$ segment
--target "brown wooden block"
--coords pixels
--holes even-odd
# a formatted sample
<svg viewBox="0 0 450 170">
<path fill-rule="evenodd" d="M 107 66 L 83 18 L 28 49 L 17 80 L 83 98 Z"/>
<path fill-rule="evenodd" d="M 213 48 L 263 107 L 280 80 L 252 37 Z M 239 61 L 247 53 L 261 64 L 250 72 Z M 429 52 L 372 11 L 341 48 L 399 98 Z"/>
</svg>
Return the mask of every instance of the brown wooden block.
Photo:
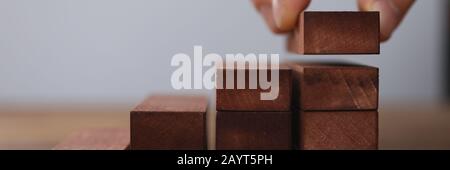
<svg viewBox="0 0 450 170">
<path fill-rule="evenodd" d="M 205 97 L 187 96 L 151 96 L 133 110 L 131 112 L 130 124 L 131 128 L 131 136 L 130 149 L 181 150 L 197 150 L 206 149 L 206 135 L 205 122 L 207 107 L 207 100 Z"/>
<path fill-rule="evenodd" d="M 378 68 L 368 66 L 342 63 L 291 63 L 290 66 L 293 71 L 293 101 L 296 109 L 308 111 L 325 111 L 348 110 L 377 110 L 378 106 Z"/>
<path fill-rule="evenodd" d="M 223 75 L 222 81 L 217 81 L 217 83 L 222 83 L 224 89 L 216 89 L 216 109 L 219 111 L 290 111 L 291 105 L 291 92 L 292 80 L 291 69 L 285 65 L 280 65 L 278 70 L 279 76 L 279 84 L 269 89 L 262 89 L 259 82 L 259 71 L 266 71 L 269 78 L 268 80 L 271 80 L 271 69 L 261 70 L 263 69 L 245 69 L 245 85 L 246 85 L 244 89 L 238 89 L 237 86 L 238 73 L 238 69 L 234 68 L 234 84 L 235 84 L 233 89 L 227 89 L 226 83 L 227 83 L 226 79 L 227 74 L 226 73 L 229 68 L 218 68 L 218 73 L 222 71 Z M 261 100 L 261 93 L 268 93 L 275 88 L 278 88 L 278 97 L 274 100 Z M 256 89 L 251 89 L 249 85 L 249 80 L 253 79 L 258 81 Z M 257 72 L 256 77 L 252 74 L 254 76 L 250 76 L 250 70 Z"/>
<path fill-rule="evenodd" d="M 217 112 L 216 133 L 216 149 L 219 150 L 285 150 L 292 149 L 291 116 L 291 112 Z"/>
<path fill-rule="evenodd" d="M 288 50 L 295 53 L 306 54 L 379 54 L 380 50 L 380 35 L 379 31 L 380 27 L 379 18 L 379 12 L 311 12 L 307 11 L 300 14 L 298 26 L 288 39 Z"/>
<path fill-rule="evenodd" d="M 130 139 L 130 133 L 129 129 L 109 128 L 105 128 L 101 129 L 89 129 L 77 132 L 72 134 L 63 141 L 57 145 L 52 149 L 56 150 L 124 150 L 128 147 Z"/>
<path fill-rule="evenodd" d="M 366 149 L 373 150 L 378 148 L 378 111 L 333 111 L 323 112 L 299 111 L 299 129 L 298 133 L 299 141 L 299 148 L 306 150 L 317 150 L 336 149 L 341 150 L 346 149 L 364 150 Z"/>
</svg>

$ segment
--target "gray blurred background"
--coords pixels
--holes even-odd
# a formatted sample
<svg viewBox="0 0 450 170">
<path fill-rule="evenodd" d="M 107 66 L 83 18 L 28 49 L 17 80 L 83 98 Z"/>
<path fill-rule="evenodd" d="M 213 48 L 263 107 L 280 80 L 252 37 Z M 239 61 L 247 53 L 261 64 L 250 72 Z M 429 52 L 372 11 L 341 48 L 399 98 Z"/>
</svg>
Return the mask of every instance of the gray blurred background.
<svg viewBox="0 0 450 170">
<path fill-rule="evenodd" d="M 449 31 L 446 23 L 449 19 L 448 0 L 418 0 L 392 38 L 381 46 L 381 54 L 377 56 L 306 56 L 287 54 L 284 44 L 285 37 L 273 35 L 248 0 L 65 0 L 0 0 L 0 149 L 49 149 L 72 132 L 86 128 L 109 127 L 129 128 L 129 110 L 149 94 L 160 93 L 206 93 L 213 99 L 214 91 L 174 91 L 170 84 L 170 77 L 175 68 L 170 66 L 172 55 L 183 52 L 193 56 L 193 45 L 203 45 L 204 54 L 212 52 L 223 55 L 229 53 L 280 53 L 283 60 L 337 60 L 341 59 L 380 67 L 380 149 L 450 149 L 450 105 L 445 105 L 445 82 L 450 85 L 450 61 L 447 56 L 448 44 L 444 43 Z M 313 0 L 309 10 L 357 10 L 356 0 Z"/>
<path fill-rule="evenodd" d="M 253 7 L 250 1 L 236 0 L 193 0 L 189 1 L 171 0 L 33 0 L 0 0 L 0 102 L 62 102 L 66 101 L 115 102 L 137 102 L 150 93 L 172 91 L 170 84 L 170 75 L 175 68 L 170 66 L 171 56 L 181 52 L 192 55 L 194 45 L 202 45 L 205 52 L 213 52 L 221 54 L 232 53 L 280 53 L 283 59 L 341 59 L 354 61 L 379 67 L 381 71 L 380 83 L 381 101 L 400 100 L 418 100 L 437 101 L 443 98 L 443 51 L 444 11 L 443 5 L 447 0 L 419 0 L 413 7 L 403 23 L 389 42 L 381 45 L 381 56 L 300 56 L 286 53 L 284 46 L 284 37 L 274 35 L 267 29 L 265 24 Z M 314 0 L 308 10 L 357 10 L 356 0 Z"/>
</svg>

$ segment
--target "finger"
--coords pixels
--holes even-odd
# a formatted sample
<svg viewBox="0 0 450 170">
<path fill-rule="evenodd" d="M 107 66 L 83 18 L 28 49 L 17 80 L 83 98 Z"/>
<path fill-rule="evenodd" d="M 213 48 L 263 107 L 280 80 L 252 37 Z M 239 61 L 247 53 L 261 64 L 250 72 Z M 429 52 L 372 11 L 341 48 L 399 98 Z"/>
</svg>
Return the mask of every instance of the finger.
<svg viewBox="0 0 450 170">
<path fill-rule="evenodd" d="M 410 8 L 415 1 L 416 0 L 358 0 L 360 10 L 365 11 L 380 11 L 380 37 L 381 41 L 385 41 L 389 39 L 394 31 L 399 25 Z"/>
<path fill-rule="evenodd" d="M 273 16 L 272 1 L 273 0 L 252 0 L 253 3 L 255 7 L 264 19 L 264 20 L 266 24 L 271 30 L 272 32 L 277 33 L 282 33 L 282 31 L 276 26 L 275 21 Z"/>
<path fill-rule="evenodd" d="M 298 21 L 299 14 L 306 9 L 310 2 L 310 0 L 272 0 L 273 12 L 275 23 L 278 29 L 283 32 L 288 32 L 294 29 L 295 28 Z"/>
</svg>

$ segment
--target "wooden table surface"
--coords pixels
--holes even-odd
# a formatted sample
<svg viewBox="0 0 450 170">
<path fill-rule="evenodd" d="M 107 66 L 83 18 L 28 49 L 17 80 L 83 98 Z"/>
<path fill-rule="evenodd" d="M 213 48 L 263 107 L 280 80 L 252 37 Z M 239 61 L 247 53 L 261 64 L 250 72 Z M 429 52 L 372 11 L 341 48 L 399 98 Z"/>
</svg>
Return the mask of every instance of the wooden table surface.
<svg viewBox="0 0 450 170">
<path fill-rule="evenodd" d="M 90 128 L 106 128 L 110 127 L 129 128 L 129 112 L 134 106 L 134 104 L 126 103 L 94 104 L 71 103 L 69 104 L 22 104 L 0 103 L 0 149 L 50 149 L 74 131 Z M 425 104 L 421 102 L 390 102 L 392 103 L 381 104 L 379 111 L 379 139 L 380 149 L 450 149 L 450 105 L 444 104 Z M 213 143 L 214 135 L 209 131 L 209 143 Z M 214 113 L 211 113 L 208 119 L 210 121 L 214 120 Z M 207 125 L 211 127 L 214 126 L 214 122 Z"/>
</svg>

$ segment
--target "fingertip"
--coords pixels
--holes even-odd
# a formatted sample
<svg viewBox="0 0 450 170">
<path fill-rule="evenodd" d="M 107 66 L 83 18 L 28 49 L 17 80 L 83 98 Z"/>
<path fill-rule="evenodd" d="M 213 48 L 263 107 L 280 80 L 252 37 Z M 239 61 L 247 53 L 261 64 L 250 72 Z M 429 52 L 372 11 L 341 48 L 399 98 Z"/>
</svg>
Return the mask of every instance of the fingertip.
<svg viewBox="0 0 450 170">
<path fill-rule="evenodd" d="M 299 14 L 309 5 L 310 1 L 311 0 L 272 0 L 273 11 L 274 21 L 278 29 L 283 32 L 287 32 L 292 30 L 295 28 L 298 21 Z"/>
<path fill-rule="evenodd" d="M 272 6 L 268 5 L 264 5 L 258 8 L 259 11 L 263 17 L 266 24 L 273 33 L 278 34 L 285 33 L 277 27 L 274 18 L 273 13 Z"/>
<path fill-rule="evenodd" d="M 392 2 L 392 1 L 381 0 L 377 0 L 375 1 L 374 1 L 371 7 L 372 10 L 381 12 L 380 13 L 380 39 L 382 42 L 388 40 L 391 36 L 391 35 L 398 26 L 400 22 L 401 18 L 400 13 L 398 9 Z"/>
<path fill-rule="evenodd" d="M 383 42 L 381 43 L 388 41 L 389 40 L 391 36 L 389 36 L 381 34 L 380 37 L 380 42 Z"/>
<path fill-rule="evenodd" d="M 359 10 L 364 11 L 370 11 L 374 0 L 358 0 L 358 6 Z"/>
</svg>

